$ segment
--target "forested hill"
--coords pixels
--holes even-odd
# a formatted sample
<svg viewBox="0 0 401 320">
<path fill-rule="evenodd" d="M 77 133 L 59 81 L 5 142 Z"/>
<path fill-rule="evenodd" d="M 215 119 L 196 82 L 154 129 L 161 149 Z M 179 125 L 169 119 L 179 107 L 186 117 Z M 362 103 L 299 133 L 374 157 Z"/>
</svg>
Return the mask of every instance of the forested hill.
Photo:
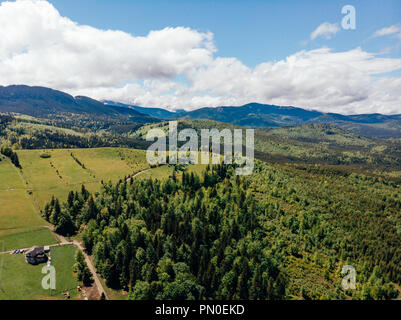
<svg viewBox="0 0 401 320">
<path fill-rule="evenodd" d="M 121 103 L 106 100 L 102 102 L 106 105 L 126 108 L 138 111 L 140 113 L 149 115 L 153 117 L 156 117 L 160 119 L 172 119 L 182 114 L 185 114 L 185 110 L 184 112 L 172 112 L 162 108 L 147 108 L 134 105 L 132 105 Z"/>
<path fill-rule="evenodd" d="M 302 126 L 288 127 L 262 128 L 254 130 L 254 141 L 255 157 L 260 160 L 271 163 L 301 163 L 334 165 L 348 171 L 367 172 L 384 175 L 388 178 L 400 180 L 396 172 L 401 170 L 401 139 L 383 139 L 368 137 L 328 124 L 307 124 Z M 200 138 L 202 129 L 211 129 L 215 128 L 219 130 L 228 129 L 246 129 L 240 126 L 212 120 L 195 120 L 178 120 L 178 130 L 189 128 L 195 129 Z M 140 127 L 129 136 L 138 139 L 145 139 L 147 132 L 152 128 L 159 128 L 168 133 L 169 122 L 165 121 Z M 245 145 L 245 134 L 242 139 Z M 220 151 L 224 151 L 221 146 Z"/>
<path fill-rule="evenodd" d="M 215 108 L 202 108 L 179 116 L 180 119 L 207 119 L 221 121 L 243 126 L 254 127 L 275 127 L 296 126 L 306 124 L 317 124 L 321 123 L 339 126 L 357 133 L 370 136 L 383 137 L 401 137 L 401 115 L 364 114 L 360 115 L 344 115 L 333 113 L 326 113 L 294 107 L 287 107 L 254 103 L 250 103 L 239 107 L 227 106 Z"/>
<path fill-rule="evenodd" d="M 91 194 L 83 187 L 80 192 L 71 192 L 63 204 L 55 197 L 44 207 L 43 215 L 60 233 L 72 235 L 83 229 L 81 236 L 87 251 L 92 254 L 98 271 L 106 280 L 106 284 L 115 289 L 126 289 L 131 299 L 383 299 L 392 299 L 398 296 L 397 284 L 400 280 L 401 230 L 399 185 L 364 175 L 338 173 L 328 168 L 313 166 L 271 165 L 257 161 L 254 174 L 248 177 L 236 176 L 232 167 L 220 166 L 208 167 L 201 177 L 184 171 L 179 180 L 175 170 L 169 179 L 122 179 L 116 184 L 104 183 L 101 194 Z M 345 265 L 355 266 L 357 274 L 357 289 L 345 291 L 341 288 L 341 268 Z"/>
<path fill-rule="evenodd" d="M 75 97 L 63 92 L 43 87 L 33 87 L 22 85 L 13 85 L 5 87 L 0 86 L 0 112 L 7 113 L 18 113 L 38 117 L 52 118 L 68 114 L 76 114 L 90 116 L 94 118 L 123 119 L 138 123 L 150 123 L 163 120 L 182 119 L 210 119 L 242 126 L 257 128 L 266 127 L 280 127 L 295 126 L 307 124 L 326 124 L 335 125 L 362 135 L 385 138 L 401 138 L 401 115 L 364 114 L 358 115 L 345 115 L 333 113 L 326 113 L 294 107 L 280 106 L 252 103 L 237 107 L 227 106 L 212 108 L 202 108 L 189 112 L 182 110 L 172 112 L 159 107 L 148 108 L 111 101 L 98 101 L 87 97 L 79 96 Z"/>
<path fill-rule="evenodd" d="M 66 93 L 48 88 L 42 87 L 33 87 L 21 85 L 14 85 L 5 87 L 0 86 L 0 112 L 6 113 L 18 113 L 38 117 L 53 117 L 62 114 L 83 114 L 97 117 L 122 118 L 137 122 L 146 123 L 158 121 L 152 117 L 141 113 L 135 110 L 112 105 L 106 105 L 96 100 L 87 97 L 81 96 L 74 97 Z"/>
</svg>

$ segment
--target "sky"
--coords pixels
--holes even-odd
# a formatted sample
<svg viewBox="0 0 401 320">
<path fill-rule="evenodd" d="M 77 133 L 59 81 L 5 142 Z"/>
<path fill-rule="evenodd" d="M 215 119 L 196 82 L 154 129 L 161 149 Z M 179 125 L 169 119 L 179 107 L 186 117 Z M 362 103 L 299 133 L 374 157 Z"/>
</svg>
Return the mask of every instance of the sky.
<svg viewBox="0 0 401 320">
<path fill-rule="evenodd" d="M 0 1 L 0 85 L 21 84 L 46 86 L 76 95 L 85 95 L 101 100 L 113 100 L 148 107 L 161 107 L 171 110 L 232 105 L 237 106 L 252 102 L 299 107 L 327 112 L 350 114 L 370 113 L 401 114 L 401 0 L 298 1 L 282 0 L 220 0 L 216 1 L 172 0 L 137 1 L 129 0 L 19 0 L 15 1 Z M 342 13 L 344 5 L 355 9 L 355 21 L 348 10 Z M 344 27 L 342 21 L 348 17 L 352 17 Z"/>
</svg>

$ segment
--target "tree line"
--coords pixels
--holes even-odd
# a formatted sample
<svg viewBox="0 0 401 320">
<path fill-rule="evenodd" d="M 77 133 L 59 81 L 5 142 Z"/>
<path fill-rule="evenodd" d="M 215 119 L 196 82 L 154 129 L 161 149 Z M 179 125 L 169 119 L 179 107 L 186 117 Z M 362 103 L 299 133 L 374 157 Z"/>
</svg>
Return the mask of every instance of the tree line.
<svg viewBox="0 0 401 320">
<path fill-rule="evenodd" d="M 2 154 L 7 157 L 10 158 L 11 162 L 13 163 L 15 167 L 20 168 L 22 168 L 20 164 L 19 159 L 17 153 L 12 150 L 12 149 L 8 147 L 4 147 L 0 149 L 1 154 Z"/>
</svg>

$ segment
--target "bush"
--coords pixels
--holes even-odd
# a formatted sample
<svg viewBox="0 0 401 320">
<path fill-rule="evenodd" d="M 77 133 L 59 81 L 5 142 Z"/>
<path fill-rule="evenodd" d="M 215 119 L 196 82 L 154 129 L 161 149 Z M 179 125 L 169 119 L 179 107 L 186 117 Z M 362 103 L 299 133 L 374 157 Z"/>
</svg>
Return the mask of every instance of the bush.
<svg viewBox="0 0 401 320">
<path fill-rule="evenodd" d="M 40 157 L 45 159 L 50 158 L 51 158 L 51 155 L 47 153 L 42 153 L 40 156 Z"/>
</svg>

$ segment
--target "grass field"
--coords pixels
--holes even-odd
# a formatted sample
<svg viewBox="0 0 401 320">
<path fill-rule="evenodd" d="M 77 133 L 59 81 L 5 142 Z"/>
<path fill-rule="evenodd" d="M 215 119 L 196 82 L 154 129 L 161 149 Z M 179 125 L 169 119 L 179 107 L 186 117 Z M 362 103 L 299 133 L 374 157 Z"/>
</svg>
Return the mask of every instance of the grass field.
<svg viewBox="0 0 401 320">
<path fill-rule="evenodd" d="M 0 241 L 4 241 L 4 251 L 8 251 L 16 249 L 21 249 L 30 247 L 34 245 L 42 246 L 55 244 L 59 242 L 58 241 L 51 231 L 46 228 L 41 228 L 34 230 L 28 230 L 17 233 L 15 233 L 0 237 Z M 2 249 L 0 246 L 0 252 Z"/>
<path fill-rule="evenodd" d="M 145 151 L 120 148 L 100 148 L 98 149 L 17 150 L 20 162 L 22 166 L 22 170 L 15 168 L 8 159 L 1 156 L 0 167 L 0 240 L 5 240 L 7 250 L 41 244 L 51 244 L 55 241 L 50 231 L 46 229 L 38 231 L 37 229 L 48 224 L 45 220 L 41 218 L 40 211 L 53 195 L 64 202 L 70 190 L 80 190 L 82 183 L 92 192 L 100 189 L 100 181 L 117 180 L 149 168 Z M 45 158 L 40 156 L 46 154 L 51 157 Z"/>
<path fill-rule="evenodd" d="M 50 295 L 49 290 L 43 289 L 41 285 L 42 279 L 45 275 L 41 272 L 44 264 L 33 266 L 29 264 L 25 261 L 24 255 L 20 254 L 14 255 L 7 254 L 0 257 L 4 259 L 3 263 L 3 267 L 0 274 L 0 300 L 16 300 L 49 299 L 63 299 L 62 292 L 69 291 L 72 297 L 76 294 L 76 290 L 71 290 L 76 288 L 78 282 L 73 272 L 73 267 L 76 248 L 71 245 L 51 247 L 52 264 L 56 270 L 56 290 Z"/>
<path fill-rule="evenodd" d="M 170 165 L 164 165 L 159 167 L 158 167 L 142 173 L 135 178 L 138 179 L 149 179 L 149 178 L 162 180 L 163 179 L 167 179 L 171 176 L 172 176 L 174 169 L 174 167 Z M 193 165 L 191 164 L 186 167 L 185 171 L 189 173 L 191 173 L 192 172 L 201 176 L 207 165 L 197 164 L 199 165 Z M 182 171 L 177 171 L 176 174 L 177 178 L 180 179 L 182 175 Z"/>
<path fill-rule="evenodd" d="M 0 237 L 11 233 L 20 232 L 28 227 L 32 228 L 45 225 L 44 221 L 36 211 L 30 197 L 27 192 L 27 188 L 24 184 L 17 169 L 7 160 L 3 159 L 0 163 Z"/>
<path fill-rule="evenodd" d="M 97 191 L 100 187 L 100 181 L 106 181 L 110 180 L 114 181 L 148 168 L 145 151 L 119 148 L 101 148 L 97 149 L 72 149 L 38 150 L 26 150 L 18 151 L 18 155 L 23 169 L 23 175 L 28 187 L 32 192 L 37 202 L 38 209 L 42 209 L 45 203 L 49 201 L 52 195 L 59 198 L 60 200 L 64 200 L 70 190 L 80 190 L 82 183 L 91 191 Z M 40 158 L 43 153 L 50 155 L 50 158 Z M 81 165 L 76 161 L 77 159 Z"/>
</svg>

